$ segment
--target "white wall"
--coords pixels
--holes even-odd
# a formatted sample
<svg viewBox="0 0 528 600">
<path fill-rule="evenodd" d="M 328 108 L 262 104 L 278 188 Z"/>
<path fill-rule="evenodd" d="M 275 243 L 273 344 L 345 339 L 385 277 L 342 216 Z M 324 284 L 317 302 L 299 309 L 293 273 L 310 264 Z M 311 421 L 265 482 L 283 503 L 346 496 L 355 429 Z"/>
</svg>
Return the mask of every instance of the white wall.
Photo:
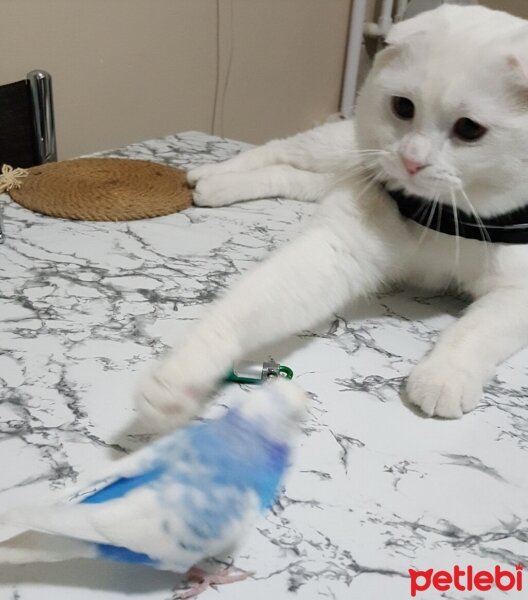
<svg viewBox="0 0 528 600">
<path fill-rule="evenodd" d="M 247 141 L 258 142 L 308 128 L 337 110 L 340 92 L 350 0 L 1 0 L 0 84 L 20 79 L 30 70 L 40 68 L 50 71 L 54 80 L 54 87 L 59 155 L 64 158 L 190 129 L 212 131 L 218 63 L 220 93 L 215 120 L 217 133 Z M 220 20 L 220 55 L 217 54 L 217 16 Z M 225 76 L 230 63 L 230 76 L 226 87 Z"/>
</svg>

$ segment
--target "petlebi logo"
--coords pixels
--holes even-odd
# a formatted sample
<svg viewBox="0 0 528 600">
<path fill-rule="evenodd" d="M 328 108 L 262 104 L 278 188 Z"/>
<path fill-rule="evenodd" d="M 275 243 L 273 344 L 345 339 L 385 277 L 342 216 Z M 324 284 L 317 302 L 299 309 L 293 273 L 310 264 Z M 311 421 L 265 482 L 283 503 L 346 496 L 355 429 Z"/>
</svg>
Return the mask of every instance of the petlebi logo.
<svg viewBox="0 0 528 600">
<path fill-rule="evenodd" d="M 519 564 L 510 570 L 497 565 L 492 571 L 482 570 L 475 570 L 471 565 L 463 568 L 456 564 L 452 571 L 442 570 L 435 571 L 434 569 L 420 570 L 409 569 L 410 581 L 410 592 L 413 599 L 422 592 L 432 589 L 442 592 L 455 590 L 462 591 L 480 591 L 485 592 L 496 589 L 502 592 L 523 590 L 523 565 Z"/>
</svg>

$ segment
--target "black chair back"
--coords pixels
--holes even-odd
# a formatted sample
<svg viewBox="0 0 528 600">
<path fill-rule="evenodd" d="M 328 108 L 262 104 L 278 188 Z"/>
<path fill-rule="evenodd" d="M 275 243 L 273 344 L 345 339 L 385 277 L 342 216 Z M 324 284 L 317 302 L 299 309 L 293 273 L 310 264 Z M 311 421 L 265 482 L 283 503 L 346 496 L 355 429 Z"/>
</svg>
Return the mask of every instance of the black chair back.
<svg viewBox="0 0 528 600">
<path fill-rule="evenodd" d="M 17 167 L 25 168 L 51 161 L 57 160 L 56 147 L 52 92 L 50 75 L 43 71 L 31 71 L 25 80 L 0 86 L 0 166 L 5 163 Z"/>
</svg>

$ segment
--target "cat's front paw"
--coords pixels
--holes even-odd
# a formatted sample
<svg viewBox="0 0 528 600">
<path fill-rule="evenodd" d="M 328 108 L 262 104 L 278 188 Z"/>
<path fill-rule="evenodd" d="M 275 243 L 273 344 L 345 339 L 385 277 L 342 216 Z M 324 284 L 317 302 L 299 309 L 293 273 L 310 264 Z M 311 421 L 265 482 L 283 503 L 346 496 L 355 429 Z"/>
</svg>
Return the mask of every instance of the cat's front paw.
<svg viewBox="0 0 528 600">
<path fill-rule="evenodd" d="M 221 168 L 219 168 L 219 164 L 214 163 L 212 164 L 207 164 L 188 170 L 186 174 L 187 181 L 190 186 L 195 187 L 200 180 L 206 179 L 210 177 L 215 175 L 219 171 L 221 171 Z"/>
<path fill-rule="evenodd" d="M 141 382 L 136 393 L 136 404 L 142 418 L 155 427 L 157 431 L 167 431 L 183 425 L 198 414 L 203 404 L 203 398 L 206 393 L 206 389 L 200 389 L 193 385 L 186 373 L 181 370 L 176 362 L 169 357 L 156 366 Z"/>
<path fill-rule="evenodd" d="M 470 369 L 462 368 L 452 360 L 432 356 L 423 360 L 412 372 L 407 381 L 406 390 L 409 401 L 428 416 L 435 416 L 452 419 L 461 417 L 476 406 L 481 398 L 483 382 L 479 374 L 472 373 Z"/>
<path fill-rule="evenodd" d="M 243 176 L 239 176 L 235 174 L 226 174 L 222 175 L 217 175 L 199 180 L 193 193 L 193 199 L 195 206 L 212 207 L 226 206 L 238 201 L 247 199 L 245 191 L 243 187 Z"/>
</svg>

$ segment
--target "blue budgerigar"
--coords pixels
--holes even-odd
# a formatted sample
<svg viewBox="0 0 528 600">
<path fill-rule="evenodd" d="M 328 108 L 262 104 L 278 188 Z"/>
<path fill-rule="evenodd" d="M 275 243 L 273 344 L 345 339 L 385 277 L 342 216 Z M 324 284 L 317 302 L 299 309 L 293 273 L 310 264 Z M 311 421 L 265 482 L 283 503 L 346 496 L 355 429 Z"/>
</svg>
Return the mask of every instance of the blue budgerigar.
<svg viewBox="0 0 528 600">
<path fill-rule="evenodd" d="M 116 463 L 111 472 L 75 496 L 71 502 L 47 507 L 13 509 L 0 516 L 0 522 L 25 529 L 23 533 L 0 544 L 0 562 L 23 563 L 38 561 L 59 561 L 77 557 L 98 558 L 149 565 L 161 569 L 184 573 L 204 559 L 228 552 L 235 548 L 260 512 L 272 504 L 290 460 L 292 444 L 307 406 L 307 396 L 295 384 L 281 380 L 264 385 L 230 408 L 219 418 L 193 423 L 164 437 Z"/>
</svg>

